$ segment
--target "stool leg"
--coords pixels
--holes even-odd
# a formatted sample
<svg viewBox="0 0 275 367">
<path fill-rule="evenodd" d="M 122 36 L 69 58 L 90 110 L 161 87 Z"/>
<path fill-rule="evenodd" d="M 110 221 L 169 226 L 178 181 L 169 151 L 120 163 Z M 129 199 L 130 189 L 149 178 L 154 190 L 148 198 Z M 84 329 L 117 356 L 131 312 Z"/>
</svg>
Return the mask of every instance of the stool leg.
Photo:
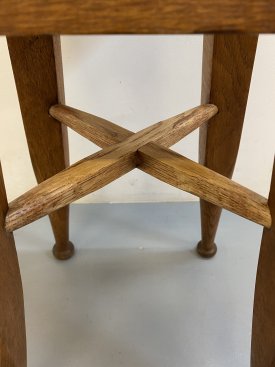
<svg viewBox="0 0 275 367">
<path fill-rule="evenodd" d="M 20 273 L 13 235 L 14 234 L 5 232 L 5 218 L 8 208 L 6 195 L 2 173 L 1 164 L 0 165 L 0 367 L 26 367 L 26 347 L 25 328 L 24 313 L 23 294 Z"/>
<path fill-rule="evenodd" d="M 204 35 L 202 85 L 202 103 L 212 103 L 218 106 L 219 113 L 200 129 L 199 158 L 200 163 L 217 172 L 230 178 L 232 176 L 237 156 L 241 135 L 249 90 L 252 73 L 255 54 L 257 46 L 257 35 L 226 35 L 221 34 L 217 35 Z M 202 238 L 197 247 L 198 253 L 203 257 L 211 257 L 215 255 L 217 249 L 214 241 L 221 213 L 221 208 L 202 200 L 200 201 L 201 211 L 201 224 Z"/>
<path fill-rule="evenodd" d="M 274 161 L 273 174 L 269 198 L 269 206 L 271 211 L 272 221 L 272 225 L 271 229 L 264 229 L 262 239 L 257 273 L 255 293 L 253 318 L 252 335 L 251 367 L 271 367 L 275 366 L 275 163 Z"/>
<path fill-rule="evenodd" d="M 20 105 L 26 135 L 33 167 L 38 183 L 42 182 L 68 166 L 68 140 L 66 127 L 61 125 L 60 123 L 49 116 L 49 109 L 53 104 L 60 103 L 64 103 L 64 94 L 60 39 L 58 36 L 33 36 L 31 37 L 8 37 L 7 39 Z M 69 242 L 69 208 L 65 207 L 57 211 L 50 215 L 50 219 L 56 242 L 53 251 L 56 258 L 61 259 L 68 259 L 74 254 L 74 248 L 71 242 Z"/>
</svg>

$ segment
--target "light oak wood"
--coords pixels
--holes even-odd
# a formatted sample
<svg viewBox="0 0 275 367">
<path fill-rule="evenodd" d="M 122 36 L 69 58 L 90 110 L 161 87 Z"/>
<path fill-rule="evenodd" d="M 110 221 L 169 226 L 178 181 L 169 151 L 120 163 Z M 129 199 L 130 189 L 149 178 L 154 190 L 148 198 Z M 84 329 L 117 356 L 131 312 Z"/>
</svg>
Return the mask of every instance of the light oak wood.
<svg viewBox="0 0 275 367">
<path fill-rule="evenodd" d="M 163 149 L 163 147 L 169 147 L 181 139 L 180 134 L 169 134 L 156 140 L 157 144 L 161 143 L 162 147 L 153 144 L 141 147 L 138 151 L 140 156 L 138 168 L 169 184 L 203 198 L 212 203 L 218 205 L 246 218 L 267 227 L 271 226 L 271 218 L 266 199 L 261 196 L 230 180 L 170 150 Z M 133 133 L 115 124 L 97 117 L 66 106 L 56 105 L 51 108 L 50 112 L 54 117 L 79 133 L 101 147 L 107 146 L 123 140 Z"/>
<path fill-rule="evenodd" d="M 61 171 L 69 165 L 68 150 L 68 140 L 66 127 L 49 116 L 48 110 L 53 103 L 65 103 L 61 54 L 60 39 L 58 36 L 33 36 L 31 37 L 8 37 L 7 40 L 16 84 L 25 131 L 26 135 L 33 167 L 38 183 L 42 182 L 57 173 Z M 53 249 L 54 255 L 59 259 L 67 259 L 73 255 L 74 249 L 72 244 L 69 240 L 69 207 L 65 207 L 49 215 L 54 234 L 56 243 Z"/>
<path fill-rule="evenodd" d="M 23 294 L 20 273 L 15 246 L 13 235 L 5 231 L 5 218 L 8 210 L 8 206 L 2 172 L 0 163 L 0 367 L 27 367 L 26 356 L 26 347 L 25 328 L 24 313 Z"/>
<path fill-rule="evenodd" d="M 267 204 L 267 199 L 221 175 L 166 148 L 163 148 L 154 144 L 149 144 L 139 149 L 139 168 L 145 172 L 160 180 L 180 189 L 195 195 L 209 202 L 219 206 L 250 220 L 269 228 L 271 225 L 271 218 L 270 211 Z"/>
<path fill-rule="evenodd" d="M 207 124 L 200 129 L 200 163 L 217 172 L 227 177 L 231 178 L 232 176 L 238 152 L 249 90 L 257 43 L 258 35 L 226 35 L 221 34 L 217 35 L 208 35 L 204 36 L 202 84 L 202 103 L 212 103 L 218 106 L 220 113 Z M 221 212 L 220 208 L 208 202 L 201 200 L 201 224 L 202 238 L 198 245 L 198 251 L 201 256 L 208 257 L 215 255 L 217 248 L 214 241 L 220 217 Z"/>
<path fill-rule="evenodd" d="M 239 145 L 257 43 L 257 35 L 229 35 L 220 34 L 205 36 L 203 70 L 202 103 L 212 103 L 218 105 L 220 112 L 200 133 L 200 161 L 206 168 L 165 148 L 172 145 L 186 135 L 187 131 L 177 124 L 177 119 L 168 127 L 164 124 L 156 125 L 136 134 L 107 121 L 60 105 L 51 108 L 51 116 L 71 127 L 105 149 L 63 171 L 67 164 L 68 151 L 66 131 L 60 123 L 48 116 L 49 106 L 58 103 L 64 104 L 64 96 L 59 39 L 51 36 L 37 36 L 8 38 L 9 46 L 22 113 L 33 165 L 39 185 L 13 202 L 7 216 L 8 207 L 2 174 L 0 166 L 0 295 L 0 367 L 26 367 L 26 349 L 22 287 L 13 236 L 5 228 L 12 230 L 49 213 L 56 240 L 55 255 L 59 258 L 69 258 L 73 252 L 73 247 L 68 238 L 68 206 L 57 211 L 52 211 L 104 185 L 137 166 L 144 171 L 163 181 L 201 197 L 202 239 L 198 246 L 199 253 L 206 257 L 213 256 L 217 250 L 214 241 L 221 211 L 218 205 L 265 226 L 258 267 L 254 307 L 251 360 L 251 367 L 273 367 L 275 362 L 275 298 L 274 294 L 275 282 L 275 171 L 274 167 L 269 200 L 231 181 Z M 245 1 L 223 0 L 188 1 L 184 0 L 134 1 L 126 0 L 91 0 L 70 2 L 63 0 L 38 1 L 34 0 L 3 0 L 0 5 L 0 33 L 12 36 L 40 34 L 130 34 L 165 34 L 232 32 L 268 33 L 275 32 L 275 6 L 272 0 Z M 199 119 L 188 127 L 189 131 L 203 123 Z"/>
<path fill-rule="evenodd" d="M 275 291 L 274 293 L 275 285 L 275 162 L 274 160 L 273 172 L 269 197 L 269 206 L 271 211 L 272 221 L 272 225 L 270 229 L 264 229 L 262 239 L 258 267 L 256 282 L 253 317 L 252 338 L 251 363 L 251 367 L 273 367 L 275 363 Z"/>
<path fill-rule="evenodd" d="M 220 206 L 265 226 L 260 253 L 255 294 L 251 359 L 251 367 L 273 367 L 275 363 L 275 298 L 274 294 L 275 282 L 275 171 L 274 167 L 269 200 L 262 197 L 230 180 L 232 175 L 238 151 L 257 42 L 257 33 L 275 33 L 275 8 L 273 0 L 223 0 L 188 1 L 184 0 L 136 0 L 90 0 L 82 1 L 50 0 L 46 1 L 26 0 L 2 0 L 0 4 L 0 34 L 12 36 L 27 35 L 32 37 L 19 37 L 7 38 L 31 157 L 39 185 L 13 202 L 7 216 L 8 207 L 1 168 L 0 169 L 0 367 L 26 367 L 26 348 L 22 286 L 13 236 L 5 228 L 12 230 L 49 213 L 56 240 L 54 251 L 56 258 L 69 258 L 73 253 L 73 246 L 69 241 L 68 228 L 69 206 L 52 211 L 100 187 L 136 167 L 167 183 L 201 197 L 202 240 L 198 246 L 198 252 L 205 257 L 213 256 L 217 250 L 214 242 L 221 211 Z M 200 161 L 204 167 L 167 149 L 203 122 L 199 119 L 189 125 L 187 130 L 178 125 L 177 117 L 171 124 L 159 124 L 135 134 L 105 120 L 59 105 L 51 108 L 51 115 L 105 149 L 63 171 L 68 165 L 67 129 L 47 114 L 52 104 L 64 104 L 64 96 L 59 38 L 55 36 L 32 36 L 42 34 L 159 34 L 212 33 L 216 32 L 249 32 L 251 35 L 225 34 L 205 36 L 204 42 L 202 102 L 218 105 L 220 113 L 200 132 Z"/>
<path fill-rule="evenodd" d="M 103 148 L 122 141 L 134 134 L 134 133 L 114 123 L 96 116 L 73 108 L 68 106 L 60 105 L 55 105 L 50 108 L 50 115 L 86 138 Z M 155 141 L 163 146 L 172 146 L 194 130 L 210 119 L 210 118 L 219 111 L 215 106 L 210 107 L 211 112 L 210 116 L 203 106 L 196 109 L 197 120 L 190 120 L 190 125 L 186 124 L 184 128 L 181 126 L 176 127 L 169 131 L 169 134 L 160 134 L 159 138 Z M 207 115 L 206 116 L 200 115 L 200 111 L 202 108 Z M 181 119 L 182 114 L 175 116 L 175 120 L 179 116 Z"/>
<path fill-rule="evenodd" d="M 275 31 L 275 8 L 273 0 L 244 0 L 240 1 L 234 0 L 205 0 L 201 1 L 193 0 L 138 0 L 134 1 L 128 0 L 88 0 L 84 1 L 78 0 L 71 1 L 65 0 L 49 0 L 45 1 L 29 0 L 2 0 L 0 4 L 0 34 L 16 35 L 21 34 L 123 34 L 169 34 L 192 33 L 235 32 L 244 32 L 271 33 Z"/>
<path fill-rule="evenodd" d="M 58 104 L 51 107 L 49 111 L 50 115 L 59 121 L 102 148 L 104 148 L 114 144 L 122 142 L 134 133 L 118 125 L 100 117 L 79 110 L 65 105 Z"/>
<path fill-rule="evenodd" d="M 45 215 L 70 203 L 75 200 L 104 186 L 136 167 L 136 151 L 142 146 L 150 142 L 161 140 L 164 135 L 168 139 L 169 135 L 173 136 L 177 135 L 180 136 L 188 134 L 208 120 L 217 113 L 217 107 L 213 105 L 203 105 L 148 127 L 129 137 L 121 143 L 116 144 L 88 157 L 40 184 L 17 199 L 10 203 L 10 208 L 6 220 L 6 226 L 7 230 L 12 231 Z"/>
</svg>

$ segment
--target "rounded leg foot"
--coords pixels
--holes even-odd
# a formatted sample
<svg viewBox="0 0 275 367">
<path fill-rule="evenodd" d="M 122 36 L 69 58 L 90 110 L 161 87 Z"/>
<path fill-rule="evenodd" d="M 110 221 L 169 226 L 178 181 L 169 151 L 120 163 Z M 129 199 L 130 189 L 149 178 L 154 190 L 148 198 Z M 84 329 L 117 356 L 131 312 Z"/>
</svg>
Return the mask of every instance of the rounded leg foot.
<svg viewBox="0 0 275 367">
<path fill-rule="evenodd" d="M 200 256 L 204 258 L 209 258 L 214 257 L 217 251 L 217 247 L 215 243 L 212 244 L 211 247 L 207 246 L 201 241 L 199 241 L 199 243 L 197 245 L 197 251 Z"/>
<path fill-rule="evenodd" d="M 74 255 L 75 249 L 74 251 L 74 246 L 70 241 L 65 245 L 67 246 L 58 246 L 55 244 L 52 251 L 56 259 L 61 260 L 66 260 L 70 258 Z"/>
</svg>

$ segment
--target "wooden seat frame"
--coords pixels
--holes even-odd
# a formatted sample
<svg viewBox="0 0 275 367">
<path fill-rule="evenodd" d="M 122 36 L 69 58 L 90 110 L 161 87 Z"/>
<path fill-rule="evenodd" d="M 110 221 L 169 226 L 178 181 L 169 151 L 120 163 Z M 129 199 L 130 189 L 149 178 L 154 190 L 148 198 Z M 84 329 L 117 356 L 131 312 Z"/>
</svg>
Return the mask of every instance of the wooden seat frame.
<svg viewBox="0 0 275 367">
<path fill-rule="evenodd" d="M 0 165 L 0 364 L 5 367 L 27 367 L 23 296 L 20 273 L 12 231 L 49 214 L 56 242 L 53 251 L 57 259 L 68 259 L 74 254 L 74 246 L 69 240 L 69 203 L 104 186 L 135 168 L 139 169 L 167 183 L 201 197 L 201 216 L 202 238 L 197 247 L 200 256 L 209 257 L 215 255 L 217 248 L 214 242 L 222 207 L 264 226 L 256 283 L 252 332 L 251 367 L 275 367 L 275 167 L 272 176 L 270 194 L 268 200 L 231 180 L 238 152 L 259 33 L 275 33 L 275 2 L 266 0 L 250 1 L 223 0 L 188 1 L 184 0 L 133 1 L 127 0 L 92 0 L 80 1 L 50 0 L 46 2 L 31 0 L 3 0 L 0 5 L 0 34 L 6 35 L 30 154 L 38 185 L 8 204 Z M 65 105 L 60 42 L 59 34 L 180 34 L 184 33 L 204 33 L 201 106 L 150 126 L 137 134 L 101 118 Z M 73 129 L 103 149 L 69 167 L 67 126 Z M 196 163 L 174 152 L 168 148 L 197 128 L 200 128 L 200 162 Z"/>
</svg>

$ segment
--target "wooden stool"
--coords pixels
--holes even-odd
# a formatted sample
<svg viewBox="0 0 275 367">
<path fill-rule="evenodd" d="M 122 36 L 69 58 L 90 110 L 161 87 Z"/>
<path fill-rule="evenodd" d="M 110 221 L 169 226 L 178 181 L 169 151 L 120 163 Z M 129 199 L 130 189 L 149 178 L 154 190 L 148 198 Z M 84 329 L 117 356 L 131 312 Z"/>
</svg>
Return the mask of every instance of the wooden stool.
<svg viewBox="0 0 275 367">
<path fill-rule="evenodd" d="M 52 251 L 57 259 L 68 259 L 74 254 L 74 246 L 69 240 L 69 203 L 104 186 L 135 168 L 139 169 L 169 184 L 201 197 L 201 214 L 202 238 L 197 247 L 199 254 L 204 257 L 214 256 L 217 249 L 214 241 L 222 207 L 264 226 L 257 278 L 253 317 L 251 367 L 275 367 L 275 224 L 275 169 L 273 173 L 269 200 L 231 180 L 239 146 L 259 32 L 275 32 L 275 4 L 270 0 L 244 1 L 226 0 L 222 2 L 215 0 L 193 1 L 179 0 L 138 1 L 122 0 L 90 0 L 82 1 L 50 0 L 46 1 L 2 0 L 0 7 L 0 33 L 6 35 L 26 134 L 32 162 L 38 185 L 9 204 L 7 202 L 3 177 L 0 169 L 0 364 L 5 367 L 26 367 L 26 348 L 23 297 L 20 274 L 12 231 L 49 214 L 56 242 Z M 204 36 L 203 61 L 202 105 L 186 112 L 134 133 L 108 121 L 65 105 L 59 34 L 156 34 L 209 33 Z M 101 150 L 69 167 L 68 152 L 67 126 L 98 145 Z M 172 151 L 169 147 L 200 126 L 200 165 Z"/>
</svg>

